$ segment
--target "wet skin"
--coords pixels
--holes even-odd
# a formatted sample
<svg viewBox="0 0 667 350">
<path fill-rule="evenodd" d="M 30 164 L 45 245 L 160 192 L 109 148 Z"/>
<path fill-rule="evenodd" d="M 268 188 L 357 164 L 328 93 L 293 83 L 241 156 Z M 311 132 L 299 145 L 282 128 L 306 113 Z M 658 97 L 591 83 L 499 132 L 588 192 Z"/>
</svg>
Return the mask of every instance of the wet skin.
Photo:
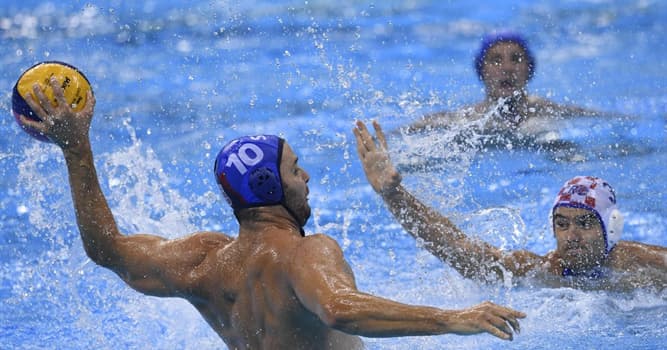
<svg viewBox="0 0 667 350">
<path fill-rule="evenodd" d="M 184 298 L 194 306 L 230 349 L 359 349 L 364 346 L 359 336 L 382 337 L 430 335 L 450 333 L 464 335 L 486 332 L 505 340 L 511 340 L 519 328 L 518 318 L 526 317 L 523 313 L 488 302 L 482 303 L 462 310 L 445 310 L 426 306 L 408 305 L 359 291 L 352 270 L 344 258 L 342 250 L 335 240 L 323 234 L 302 235 L 302 228 L 309 218 L 311 210 L 308 204 L 308 174 L 298 164 L 298 158 L 290 146 L 285 142 L 280 165 L 280 173 L 285 197 L 284 204 L 239 209 L 235 212 L 239 225 L 237 238 L 217 232 L 198 232 L 176 239 L 166 239 L 158 235 L 138 233 L 121 234 L 99 183 L 88 135 L 96 99 L 89 92 L 86 107 L 77 113 L 65 101 L 61 86 L 52 78 L 51 83 L 57 103 L 53 105 L 37 85 L 26 101 L 43 122 L 36 122 L 21 115 L 21 121 L 41 132 L 62 150 L 66 163 L 79 231 L 87 255 L 96 263 L 113 271 L 132 288 L 147 295 Z"/>
</svg>

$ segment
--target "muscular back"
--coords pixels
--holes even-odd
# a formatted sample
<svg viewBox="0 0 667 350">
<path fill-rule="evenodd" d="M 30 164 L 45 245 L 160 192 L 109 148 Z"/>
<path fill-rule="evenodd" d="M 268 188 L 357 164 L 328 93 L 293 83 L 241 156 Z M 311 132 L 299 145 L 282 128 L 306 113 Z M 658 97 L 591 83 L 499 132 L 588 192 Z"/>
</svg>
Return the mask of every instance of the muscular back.
<svg viewBox="0 0 667 350">
<path fill-rule="evenodd" d="M 350 349 L 359 347 L 360 342 L 357 338 L 332 330 L 318 318 L 316 314 L 306 309 L 300 301 L 292 288 L 289 275 L 296 252 L 303 240 L 314 239 L 276 230 L 269 232 L 240 235 L 238 239 L 211 253 L 203 264 L 207 273 L 202 274 L 201 295 L 189 299 L 211 326 L 223 339 L 230 349 Z"/>
</svg>

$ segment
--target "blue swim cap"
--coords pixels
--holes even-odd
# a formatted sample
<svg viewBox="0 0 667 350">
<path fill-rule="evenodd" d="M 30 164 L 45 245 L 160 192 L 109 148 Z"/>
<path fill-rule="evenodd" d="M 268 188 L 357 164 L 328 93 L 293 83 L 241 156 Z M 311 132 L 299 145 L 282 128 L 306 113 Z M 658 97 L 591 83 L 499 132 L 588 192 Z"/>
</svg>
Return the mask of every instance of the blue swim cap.
<svg viewBox="0 0 667 350">
<path fill-rule="evenodd" d="M 474 63 L 476 71 L 480 80 L 483 80 L 483 65 L 486 54 L 489 49 L 496 44 L 502 42 L 510 42 L 515 43 L 521 46 L 525 53 L 529 69 L 528 76 L 529 81 L 533 77 L 535 68 L 535 60 L 528 46 L 527 41 L 522 35 L 514 32 L 502 32 L 498 33 L 487 34 L 483 39 L 481 46 L 477 54 L 476 54 Z"/>
<path fill-rule="evenodd" d="M 220 186 L 225 197 L 234 210 L 253 207 L 281 204 L 283 200 L 283 191 L 280 173 L 280 164 L 284 142 L 282 138 L 272 135 L 259 135 L 257 136 L 246 136 L 233 140 L 221 149 L 215 161 L 214 170 L 217 182 Z"/>
</svg>

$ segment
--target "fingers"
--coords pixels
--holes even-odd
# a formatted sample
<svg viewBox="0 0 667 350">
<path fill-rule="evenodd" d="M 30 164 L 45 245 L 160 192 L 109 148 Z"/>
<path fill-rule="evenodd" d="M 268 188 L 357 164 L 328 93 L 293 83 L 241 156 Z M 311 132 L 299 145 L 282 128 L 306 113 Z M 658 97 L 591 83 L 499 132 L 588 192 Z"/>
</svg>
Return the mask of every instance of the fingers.
<svg viewBox="0 0 667 350">
<path fill-rule="evenodd" d="M 377 147 L 376 143 L 374 138 L 368 130 L 366 126 L 363 122 L 358 120 L 356 123 L 355 134 L 359 136 L 357 141 L 361 140 L 364 144 L 368 151 L 375 151 Z M 380 147 L 383 150 L 387 150 L 388 146 L 385 135 L 379 123 L 375 120 L 372 122 L 376 133 L 376 137 Z"/>
<path fill-rule="evenodd" d="M 38 84 L 33 84 L 33 93 L 29 94 L 26 98 L 26 102 L 34 113 L 39 119 L 44 120 L 46 116 L 51 115 L 52 107 L 50 102 L 41 89 Z"/>
<path fill-rule="evenodd" d="M 376 132 L 377 140 L 378 138 L 379 143 L 383 150 L 387 150 L 388 146 L 385 135 L 379 123 L 375 120 L 374 119 L 373 124 L 374 128 Z"/>
<path fill-rule="evenodd" d="M 353 128 L 353 132 L 355 136 L 357 148 L 357 152 L 361 160 L 362 159 L 363 160 L 367 151 L 365 146 L 363 143 L 362 137 L 358 128 Z"/>
<path fill-rule="evenodd" d="M 359 121 L 358 120 L 356 124 L 357 126 L 356 131 L 357 131 L 359 135 L 359 139 L 361 140 L 367 151 L 375 151 L 376 148 L 375 143 L 370 133 L 363 122 Z"/>
<path fill-rule="evenodd" d="M 66 99 L 64 95 L 64 91 L 54 76 L 53 75 L 50 79 L 50 84 L 56 101 L 58 106 L 66 106 L 67 104 Z"/>
<path fill-rule="evenodd" d="M 511 332 L 508 333 L 501 330 L 492 324 L 490 324 L 483 327 L 485 331 L 492 335 L 493 335 L 504 340 L 513 340 L 513 336 Z"/>
<path fill-rule="evenodd" d="M 364 123 L 360 121 L 356 121 L 356 128 L 353 129 L 356 138 L 357 144 L 357 151 L 361 159 L 363 159 L 367 153 L 376 151 L 375 143 Z"/>
<path fill-rule="evenodd" d="M 23 128 L 33 129 L 43 134 L 45 133 L 44 123 L 36 121 L 23 115 L 19 115 L 20 121 L 22 125 Z"/>
<path fill-rule="evenodd" d="M 94 95 L 92 91 L 92 89 L 91 89 L 87 91 L 86 96 L 86 105 L 84 109 L 85 114 L 92 113 L 93 113 L 94 108 L 96 103 L 96 100 Z"/>
<path fill-rule="evenodd" d="M 513 340 L 513 334 L 516 329 L 513 329 L 508 323 L 506 319 L 497 316 L 489 317 L 489 322 L 491 327 L 489 328 L 493 334 L 507 340 Z"/>
<path fill-rule="evenodd" d="M 481 326 L 487 332 L 502 339 L 509 340 L 513 340 L 513 333 L 520 333 L 520 326 L 517 319 L 526 317 L 525 313 L 489 302 L 483 302 L 479 310 L 484 312 L 486 315 L 483 319 Z"/>
<path fill-rule="evenodd" d="M 498 311 L 498 312 L 514 318 L 525 318 L 526 316 L 527 315 L 523 312 L 519 311 L 506 307 L 489 302 L 488 303 L 489 305 L 493 305 Z"/>
<path fill-rule="evenodd" d="M 505 320 L 511 325 L 515 332 L 519 333 L 520 331 L 520 325 L 517 319 L 518 318 L 525 318 L 526 314 L 522 312 L 514 310 L 508 310 L 511 311 L 510 317 L 504 317 Z"/>
<path fill-rule="evenodd" d="M 513 340 L 513 336 L 514 332 L 518 333 L 518 330 L 514 329 L 512 325 L 507 320 L 501 317 L 493 315 L 489 315 L 486 319 L 478 324 L 479 328 L 484 331 L 499 338 L 506 340 Z"/>
<path fill-rule="evenodd" d="M 511 326 L 513 331 L 517 333 L 519 333 L 521 332 L 520 325 L 517 319 L 512 317 L 513 318 L 504 318 L 507 323 Z"/>
<path fill-rule="evenodd" d="M 513 333 L 520 333 L 520 325 L 517 318 L 525 318 L 526 314 L 522 312 L 498 305 L 492 304 L 494 308 L 494 315 L 489 318 L 489 322 L 500 332 L 507 336 L 502 339 L 513 340 Z"/>
</svg>

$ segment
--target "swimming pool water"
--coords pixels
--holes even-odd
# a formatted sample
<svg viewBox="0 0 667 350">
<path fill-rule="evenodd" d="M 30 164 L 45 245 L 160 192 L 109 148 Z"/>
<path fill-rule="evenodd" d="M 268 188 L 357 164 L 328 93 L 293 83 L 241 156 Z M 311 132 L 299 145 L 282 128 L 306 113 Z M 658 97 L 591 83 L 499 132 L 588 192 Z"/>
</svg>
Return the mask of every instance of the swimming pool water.
<svg viewBox="0 0 667 350">
<path fill-rule="evenodd" d="M 305 231 L 328 233 L 341 244 L 363 290 L 408 303 L 459 309 L 488 299 L 527 312 L 520 334 L 509 344 L 487 335 L 364 339 L 369 349 L 601 349 L 659 349 L 667 342 L 666 293 L 640 290 L 625 294 L 532 286 L 489 286 L 466 280 L 424 250 L 400 228 L 367 184 L 358 162 L 351 129 L 355 120 L 379 119 L 388 130 L 410 123 L 425 113 L 462 106 L 484 96 L 471 63 L 482 33 L 501 27 L 525 32 L 537 58 L 536 76 L 529 86 L 534 94 L 631 116 L 623 119 L 599 118 L 580 119 L 543 127 L 559 129 L 561 138 L 578 146 L 572 151 L 522 149 L 512 142 L 481 150 L 456 148 L 447 133 L 390 138 L 392 155 L 403 172 L 405 184 L 428 203 L 449 214 L 466 232 L 508 249 L 526 248 L 544 254 L 555 246 L 545 215 L 563 181 L 579 173 L 602 176 L 615 186 L 626 221 L 624 238 L 667 246 L 665 119 L 667 112 L 666 26 L 667 4 L 659 1 L 506 1 L 484 2 L 424 1 L 147 1 L 139 3 L 109 0 L 92 3 L 25 0 L 0 6 L 1 69 L 0 74 L 1 107 L 6 117 L 0 118 L 3 195 L 0 199 L 0 348 L 23 349 L 151 348 L 156 349 L 225 348 L 223 344 L 190 305 L 180 300 L 147 297 L 130 290 L 112 273 L 94 265 L 84 254 L 75 223 L 62 154 L 53 146 L 31 140 L 16 126 L 9 110 L 12 85 L 24 69 L 41 60 L 62 60 L 78 66 L 90 78 L 98 100 L 91 135 L 102 185 L 123 232 L 150 232 L 173 238 L 204 228 L 234 234 L 238 228 L 212 177 L 213 156 L 226 141 L 242 134 L 277 133 L 289 140 L 309 174 L 313 215 Z"/>
</svg>

